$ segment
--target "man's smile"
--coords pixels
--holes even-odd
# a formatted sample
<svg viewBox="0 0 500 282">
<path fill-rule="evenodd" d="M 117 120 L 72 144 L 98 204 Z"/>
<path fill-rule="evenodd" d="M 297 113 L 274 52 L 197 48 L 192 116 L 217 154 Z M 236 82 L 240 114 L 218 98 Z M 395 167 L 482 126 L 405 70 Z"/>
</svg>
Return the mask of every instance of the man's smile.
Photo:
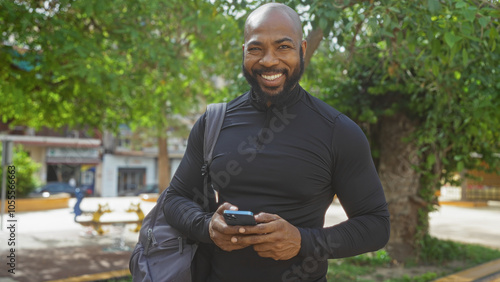
<svg viewBox="0 0 500 282">
<path fill-rule="evenodd" d="M 283 73 L 279 73 L 279 74 L 270 75 L 262 74 L 261 76 L 265 79 L 271 81 L 275 80 L 276 79 L 277 79 L 283 75 Z"/>
</svg>

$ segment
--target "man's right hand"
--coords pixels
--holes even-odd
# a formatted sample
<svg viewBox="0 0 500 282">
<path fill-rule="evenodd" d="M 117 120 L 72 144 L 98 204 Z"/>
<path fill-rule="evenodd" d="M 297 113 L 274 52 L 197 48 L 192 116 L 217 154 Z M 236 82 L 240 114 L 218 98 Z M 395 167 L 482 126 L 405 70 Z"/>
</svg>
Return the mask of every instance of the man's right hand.
<svg viewBox="0 0 500 282">
<path fill-rule="evenodd" d="M 209 227 L 209 233 L 212 240 L 218 247 L 225 251 L 231 251 L 235 250 L 242 249 L 250 245 L 241 244 L 236 242 L 231 241 L 235 235 L 242 235 L 239 229 L 243 227 L 231 226 L 227 225 L 224 219 L 223 214 L 224 210 L 239 210 L 236 206 L 226 202 L 219 207 L 212 217 Z"/>
</svg>

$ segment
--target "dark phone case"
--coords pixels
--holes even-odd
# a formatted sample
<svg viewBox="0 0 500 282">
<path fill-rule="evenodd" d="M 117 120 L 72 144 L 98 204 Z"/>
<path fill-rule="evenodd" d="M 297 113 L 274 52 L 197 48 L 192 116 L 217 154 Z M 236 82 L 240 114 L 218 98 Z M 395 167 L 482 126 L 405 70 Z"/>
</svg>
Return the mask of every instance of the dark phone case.
<svg viewBox="0 0 500 282">
<path fill-rule="evenodd" d="M 256 225 L 255 219 L 253 215 L 233 214 L 224 214 L 224 216 L 225 220 L 228 225 Z"/>
</svg>

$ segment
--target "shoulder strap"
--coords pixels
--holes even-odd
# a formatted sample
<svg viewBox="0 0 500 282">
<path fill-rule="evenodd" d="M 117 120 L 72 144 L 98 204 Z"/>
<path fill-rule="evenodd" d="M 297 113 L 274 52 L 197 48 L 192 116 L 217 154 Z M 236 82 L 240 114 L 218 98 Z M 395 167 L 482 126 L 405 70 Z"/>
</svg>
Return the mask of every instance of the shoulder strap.
<svg viewBox="0 0 500 282">
<path fill-rule="evenodd" d="M 212 160 L 212 154 L 224 119 L 226 108 L 226 103 L 222 103 L 218 104 L 211 104 L 207 106 L 206 117 L 203 148 L 204 159 L 204 163 L 202 167 L 202 174 L 204 177 L 204 184 L 203 191 L 204 195 L 203 204 L 203 208 L 206 212 L 210 210 L 208 187 L 208 168 Z M 163 211 L 159 206 L 164 200 L 168 190 L 164 190 L 160 195 L 157 201 L 157 205 L 152 209 L 151 214 L 152 218 L 146 231 L 145 225 L 144 224 L 139 237 L 139 241 L 142 242 L 145 247 L 145 254 L 147 255 L 152 242 L 156 245 L 156 240 L 153 234 L 153 230 L 156 224 L 158 214 Z M 149 214 L 145 217 L 148 218 Z"/>
<path fill-rule="evenodd" d="M 226 110 L 226 103 L 218 103 L 216 104 L 209 104 L 207 108 L 206 115 L 206 119 L 204 135 L 204 143 L 203 147 L 204 157 L 204 161 L 210 165 L 212 158 L 213 150 L 220 132 L 224 118 Z"/>
<path fill-rule="evenodd" d="M 203 208 L 207 211 L 209 211 L 209 191 L 208 187 L 209 177 L 209 167 L 212 161 L 213 151 L 219 135 L 223 122 L 226 110 L 227 104 L 225 103 L 218 103 L 214 104 L 209 104 L 207 107 L 205 124 L 204 139 L 203 149 L 204 159 L 204 163 L 202 167 L 202 174 L 204 177 L 204 185 L 203 189 L 204 195 Z"/>
</svg>

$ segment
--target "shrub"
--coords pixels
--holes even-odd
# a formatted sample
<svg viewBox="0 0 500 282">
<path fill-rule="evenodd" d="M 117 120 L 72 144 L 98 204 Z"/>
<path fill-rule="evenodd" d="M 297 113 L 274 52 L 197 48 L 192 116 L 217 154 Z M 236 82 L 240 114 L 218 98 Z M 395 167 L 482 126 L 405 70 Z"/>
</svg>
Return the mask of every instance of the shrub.
<svg viewBox="0 0 500 282">
<path fill-rule="evenodd" d="M 13 154 L 13 160 L 12 164 L 15 168 L 16 192 L 16 197 L 24 197 L 36 188 L 40 183 L 34 175 L 35 172 L 37 172 L 41 165 L 33 161 L 29 156 L 27 152 L 23 150 L 22 146 L 18 145 L 19 146 L 15 146 Z M 0 177 L 3 177 L 3 168 L 4 167 L 0 166 Z M 0 145 L 0 160 L 1 158 L 1 153 L 3 149 Z"/>
</svg>

